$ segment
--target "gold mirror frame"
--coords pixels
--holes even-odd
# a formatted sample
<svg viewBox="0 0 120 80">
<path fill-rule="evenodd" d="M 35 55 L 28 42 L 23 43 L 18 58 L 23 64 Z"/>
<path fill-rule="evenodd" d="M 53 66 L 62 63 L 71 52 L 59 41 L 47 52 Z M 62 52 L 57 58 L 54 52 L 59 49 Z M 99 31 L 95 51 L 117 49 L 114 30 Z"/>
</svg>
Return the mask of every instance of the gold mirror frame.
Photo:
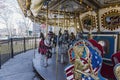
<svg viewBox="0 0 120 80">
<path fill-rule="evenodd" d="M 103 27 L 105 27 L 103 28 L 113 31 L 111 30 L 115 30 L 119 28 L 120 24 L 120 14 L 118 10 L 114 9 L 112 10 L 111 10 L 107 12 L 102 15 L 101 20 L 102 24 L 101 22 L 102 26 Z"/>
<path fill-rule="evenodd" d="M 91 15 L 85 15 L 87 16 L 83 17 L 82 21 L 83 27 L 84 28 L 88 30 L 88 31 L 92 30 L 96 27 L 96 23 L 95 16 Z"/>
</svg>

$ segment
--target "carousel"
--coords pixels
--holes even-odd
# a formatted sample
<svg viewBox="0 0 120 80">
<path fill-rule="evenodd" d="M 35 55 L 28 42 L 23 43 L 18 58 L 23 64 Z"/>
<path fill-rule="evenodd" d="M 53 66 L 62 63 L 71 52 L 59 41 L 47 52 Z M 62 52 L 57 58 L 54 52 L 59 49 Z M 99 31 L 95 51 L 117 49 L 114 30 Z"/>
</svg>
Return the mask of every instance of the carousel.
<svg viewBox="0 0 120 80">
<path fill-rule="evenodd" d="M 37 51 L 35 54 L 35 58 L 33 60 L 33 66 L 36 71 L 39 75 L 41 79 L 46 80 L 120 80 L 120 28 L 120 0 L 17 0 L 24 15 L 24 16 L 29 18 L 35 23 L 37 23 L 41 25 L 45 25 L 44 32 L 45 30 L 46 35 L 50 34 L 50 38 L 53 32 L 57 37 L 56 46 L 53 47 L 55 51 L 49 59 L 47 67 L 43 67 L 42 60 L 40 55 Z M 75 39 L 75 37 L 70 45 L 71 39 L 66 39 L 71 30 L 71 28 L 76 37 L 78 34 L 80 38 Z M 60 34 L 59 35 L 60 30 L 62 35 L 63 32 L 63 38 L 61 43 L 59 43 L 60 37 L 59 38 Z M 49 30 L 50 29 L 48 29 L 51 25 L 54 29 L 51 34 Z"/>
</svg>

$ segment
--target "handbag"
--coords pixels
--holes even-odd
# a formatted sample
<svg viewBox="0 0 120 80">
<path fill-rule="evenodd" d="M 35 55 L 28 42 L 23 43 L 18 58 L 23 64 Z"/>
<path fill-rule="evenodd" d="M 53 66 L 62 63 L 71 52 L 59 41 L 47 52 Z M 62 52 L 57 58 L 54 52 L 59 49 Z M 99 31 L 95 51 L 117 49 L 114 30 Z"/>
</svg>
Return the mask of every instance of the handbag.
<svg viewBox="0 0 120 80">
<path fill-rule="evenodd" d="M 48 58 L 51 58 L 52 56 L 52 52 L 51 52 L 48 50 L 46 54 L 47 59 Z"/>
</svg>

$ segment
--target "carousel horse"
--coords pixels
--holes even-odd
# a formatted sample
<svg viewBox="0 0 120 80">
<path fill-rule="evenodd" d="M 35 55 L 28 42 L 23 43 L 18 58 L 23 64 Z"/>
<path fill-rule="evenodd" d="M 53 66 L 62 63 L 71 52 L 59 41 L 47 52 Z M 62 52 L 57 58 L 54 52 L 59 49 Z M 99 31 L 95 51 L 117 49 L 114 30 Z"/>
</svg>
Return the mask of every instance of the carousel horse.
<svg viewBox="0 0 120 80">
<path fill-rule="evenodd" d="M 111 58 L 112 64 L 111 65 L 104 62 L 102 64 L 101 71 L 100 71 L 102 76 L 109 79 L 116 80 L 116 78 L 114 74 L 114 68 L 116 64 L 120 63 L 120 52 L 117 52 L 113 54 Z"/>
<path fill-rule="evenodd" d="M 67 80 L 101 80 L 102 77 L 102 80 L 104 80 L 104 79 L 100 74 L 99 72 L 102 65 L 102 59 L 100 51 L 89 42 L 90 41 L 85 40 L 81 40 L 81 41 L 76 42 L 73 47 L 68 50 L 69 60 L 70 61 L 70 65 L 65 68 L 65 71 Z"/>
</svg>

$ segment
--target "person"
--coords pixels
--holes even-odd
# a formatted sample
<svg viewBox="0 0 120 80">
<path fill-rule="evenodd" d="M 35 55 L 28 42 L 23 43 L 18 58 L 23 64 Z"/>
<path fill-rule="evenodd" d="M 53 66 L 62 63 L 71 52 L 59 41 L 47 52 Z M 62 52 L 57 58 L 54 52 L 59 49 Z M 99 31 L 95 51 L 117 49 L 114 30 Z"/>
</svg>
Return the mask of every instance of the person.
<svg viewBox="0 0 120 80">
<path fill-rule="evenodd" d="M 60 28 L 58 35 L 58 45 L 61 49 L 62 44 L 61 46 L 62 42 L 62 34 L 61 30 L 63 29 Z"/>
<path fill-rule="evenodd" d="M 47 54 L 49 50 L 51 47 L 51 43 L 50 39 L 51 39 L 49 35 L 47 35 L 45 39 L 44 36 L 42 36 L 40 41 L 39 44 L 38 52 L 42 55 L 42 58 L 44 67 L 47 67 L 48 65 L 48 58 Z"/>
<path fill-rule="evenodd" d="M 73 45 L 76 39 L 76 38 L 73 32 L 71 32 L 69 40 L 69 46 Z"/>
<path fill-rule="evenodd" d="M 53 45 L 52 52 L 55 53 L 56 53 L 56 49 L 57 41 L 57 36 L 54 32 L 53 41 Z"/>
<path fill-rule="evenodd" d="M 77 41 L 81 40 L 82 38 L 83 40 L 83 36 L 82 32 L 77 31 L 76 38 Z"/>
<path fill-rule="evenodd" d="M 44 38 L 44 35 L 41 31 L 40 34 L 40 38 Z"/>
<path fill-rule="evenodd" d="M 60 28 L 58 36 L 60 37 L 62 35 L 62 31 L 61 33 L 62 29 Z"/>
<path fill-rule="evenodd" d="M 64 32 L 61 37 L 62 42 L 61 47 L 61 54 L 60 52 L 61 60 L 60 59 L 61 63 L 63 63 L 67 60 L 64 59 L 68 59 L 64 56 L 67 54 L 68 48 L 69 39 L 69 35 L 68 30 L 64 30 Z"/>
</svg>

